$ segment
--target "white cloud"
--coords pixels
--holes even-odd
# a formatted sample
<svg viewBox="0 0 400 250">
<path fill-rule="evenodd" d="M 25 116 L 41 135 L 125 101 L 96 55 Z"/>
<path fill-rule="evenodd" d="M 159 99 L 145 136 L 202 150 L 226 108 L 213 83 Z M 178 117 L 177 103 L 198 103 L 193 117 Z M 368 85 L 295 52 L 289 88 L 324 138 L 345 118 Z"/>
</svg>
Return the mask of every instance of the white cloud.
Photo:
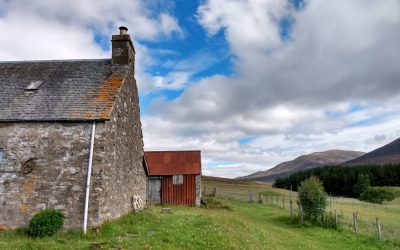
<svg viewBox="0 0 400 250">
<path fill-rule="evenodd" d="M 51 0 L 31 1 L 23 0 L 19 1 L 7 1 L 0 5 L 0 31 L 2 35 L 0 39 L 0 60 L 41 59 L 99 58 L 109 57 L 110 51 L 103 51 L 99 44 L 95 43 L 95 34 L 108 38 L 118 32 L 118 26 L 122 25 L 127 26 L 134 40 L 141 39 L 148 39 L 152 40 L 169 37 L 173 34 L 184 35 L 176 19 L 169 14 L 164 12 L 158 13 L 148 8 L 142 1 L 82 0 L 58 1 Z"/>
<path fill-rule="evenodd" d="M 206 28 L 210 35 L 213 35 L 223 28 L 227 38 L 235 51 L 244 49 L 259 50 L 264 50 L 266 46 L 270 48 L 281 44 L 279 33 L 279 27 L 277 23 L 281 17 L 285 15 L 287 11 L 287 2 L 284 0 L 247 1 L 235 0 L 231 1 L 218 0 L 206 1 L 207 2 L 198 8 L 199 22 Z"/>
<path fill-rule="evenodd" d="M 301 154 L 335 148 L 368 151 L 400 137 L 400 105 L 400 49 L 400 2 L 396 0 L 374 1 L 357 0 L 347 1 L 321 0 L 309 0 L 301 10 L 297 11 L 285 0 L 207 0 L 198 8 L 197 19 L 210 37 L 222 31 L 234 58 L 234 74 L 230 76 L 216 75 L 200 79 L 195 83 L 194 75 L 217 63 L 222 58 L 213 51 L 200 51 L 184 60 L 161 61 L 159 55 L 179 55 L 181 51 L 167 51 L 151 49 L 138 42 L 142 40 L 185 39 L 190 31 L 181 27 L 177 19 L 168 13 L 174 5 L 158 8 L 163 4 L 152 1 L 137 1 L 85 0 L 57 1 L 51 0 L 33 1 L 0 1 L 0 60 L 88 58 L 107 58 L 111 54 L 94 41 L 97 35 L 106 39 L 116 32 L 119 25 L 126 25 L 133 37 L 137 54 L 136 72 L 140 91 L 144 93 L 165 89 L 184 90 L 183 94 L 172 102 L 161 99 L 155 100 L 149 108 L 149 112 L 142 120 L 146 149 L 201 149 L 205 160 L 204 174 L 234 177 L 269 168 L 283 161 L 291 159 Z M 290 16 L 295 20 L 291 34 L 292 40 L 281 41 L 279 23 L 281 18 Z M 149 67 L 159 67 L 169 72 L 165 74 L 149 73 Z M 233 162 L 222 167 L 216 167 L 214 162 Z M 253 138 L 247 144 L 239 144 L 241 138 Z M 352 110 L 353 105 L 360 106 L 359 110 Z"/>
<path fill-rule="evenodd" d="M 176 33 L 178 36 L 183 37 L 184 34 L 178 23 L 176 19 L 170 15 L 165 13 L 162 13 L 160 16 L 160 22 L 161 28 L 164 34 L 168 36 L 174 33 Z"/>
<path fill-rule="evenodd" d="M 162 117 L 162 122 L 171 124 L 172 129 L 158 132 L 149 123 L 145 130 L 148 135 L 154 133 L 160 136 L 168 134 L 169 147 L 202 149 L 210 162 L 226 161 L 239 163 L 217 168 L 214 163 L 206 168 L 206 173 L 223 176 L 237 176 L 272 167 L 280 162 L 294 158 L 301 154 L 336 148 L 341 149 L 369 151 L 399 137 L 399 108 L 398 103 L 400 95 L 400 51 L 397 46 L 400 42 L 400 1 L 343 1 L 310 0 L 299 13 L 291 8 L 286 1 L 230 1 L 208 0 L 198 10 L 198 19 L 210 36 L 222 31 L 236 58 L 235 64 L 238 74 L 230 77 L 216 75 L 202 80 L 186 89 L 181 97 L 171 102 L 159 100 L 150 108 L 152 115 Z M 279 19 L 290 14 L 295 19 L 292 36 L 293 40 L 281 41 L 279 31 Z M 238 139 L 250 137 L 255 139 L 247 144 L 240 144 Z M 361 106 L 360 110 L 352 110 L 353 105 Z M 151 139 L 147 139 L 150 147 L 154 146 Z M 161 142 L 157 146 L 168 146 Z"/>
</svg>

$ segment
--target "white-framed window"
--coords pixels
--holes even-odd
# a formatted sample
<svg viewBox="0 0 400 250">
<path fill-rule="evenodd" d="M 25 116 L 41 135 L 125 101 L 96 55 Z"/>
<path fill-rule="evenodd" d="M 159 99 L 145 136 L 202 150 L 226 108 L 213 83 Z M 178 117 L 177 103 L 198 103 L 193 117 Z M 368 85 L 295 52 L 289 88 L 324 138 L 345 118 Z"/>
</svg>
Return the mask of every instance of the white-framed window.
<svg viewBox="0 0 400 250">
<path fill-rule="evenodd" d="M 179 185 L 183 184 L 183 175 L 174 175 L 173 178 L 173 184 L 175 185 Z"/>
</svg>

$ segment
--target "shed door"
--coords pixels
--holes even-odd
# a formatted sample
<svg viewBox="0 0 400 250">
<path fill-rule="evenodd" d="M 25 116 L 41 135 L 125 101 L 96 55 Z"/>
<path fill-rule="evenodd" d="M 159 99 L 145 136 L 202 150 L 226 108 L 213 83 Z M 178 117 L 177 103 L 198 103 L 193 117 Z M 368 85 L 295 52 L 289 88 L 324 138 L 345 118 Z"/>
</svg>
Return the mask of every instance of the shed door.
<svg viewBox="0 0 400 250">
<path fill-rule="evenodd" d="M 184 175 L 182 176 L 163 176 L 162 181 L 162 203 L 168 204 L 183 205 L 187 205 L 194 206 L 196 198 L 196 186 L 195 175 Z"/>
<path fill-rule="evenodd" d="M 161 203 L 161 180 L 159 179 L 149 179 L 148 184 L 148 199 L 149 203 L 153 204 L 157 204 Z"/>
</svg>

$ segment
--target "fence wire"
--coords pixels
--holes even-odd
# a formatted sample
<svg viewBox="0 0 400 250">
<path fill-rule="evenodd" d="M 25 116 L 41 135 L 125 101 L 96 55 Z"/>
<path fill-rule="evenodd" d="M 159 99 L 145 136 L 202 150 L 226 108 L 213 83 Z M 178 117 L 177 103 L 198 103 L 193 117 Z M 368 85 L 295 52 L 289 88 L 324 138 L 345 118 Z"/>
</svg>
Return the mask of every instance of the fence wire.
<svg viewBox="0 0 400 250">
<path fill-rule="evenodd" d="M 297 192 L 290 193 L 292 195 L 274 194 L 267 190 L 264 191 L 260 190 L 245 190 L 242 186 L 240 189 L 204 186 L 203 189 L 203 196 L 209 196 L 222 197 L 244 202 L 255 203 L 260 203 L 281 208 L 288 211 L 288 215 L 290 218 L 290 200 L 292 200 L 293 220 L 297 223 L 299 223 L 301 215 L 299 206 L 297 202 Z M 358 235 L 364 235 L 373 238 L 379 238 L 377 220 L 373 220 L 369 218 L 365 218 L 363 214 L 357 214 L 356 228 L 355 229 L 354 217 L 351 213 L 346 215 L 340 207 L 344 205 L 350 205 L 356 207 L 362 203 L 345 198 L 333 197 L 329 197 L 325 211 L 328 214 L 334 218 L 336 213 L 337 219 L 337 229 L 351 231 L 355 234 L 356 230 Z M 379 220 L 381 226 L 381 240 L 393 242 L 396 245 L 400 246 L 400 224 L 383 219 Z M 383 209 L 390 209 L 390 207 L 388 208 L 384 207 Z M 357 212 L 355 208 L 354 212 Z"/>
</svg>

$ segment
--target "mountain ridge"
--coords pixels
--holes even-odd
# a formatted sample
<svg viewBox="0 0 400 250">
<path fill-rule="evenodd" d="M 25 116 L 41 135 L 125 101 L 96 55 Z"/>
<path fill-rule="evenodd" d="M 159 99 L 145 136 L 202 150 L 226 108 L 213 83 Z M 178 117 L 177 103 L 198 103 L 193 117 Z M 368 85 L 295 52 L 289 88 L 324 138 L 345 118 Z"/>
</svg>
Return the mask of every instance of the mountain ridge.
<svg viewBox="0 0 400 250">
<path fill-rule="evenodd" d="M 252 181 L 272 181 L 279 177 L 283 177 L 291 174 L 292 173 L 309 169 L 314 168 L 320 167 L 328 165 L 338 165 L 359 157 L 365 154 L 364 152 L 333 149 L 334 150 L 329 150 L 320 152 L 316 152 L 305 155 L 302 155 L 290 161 L 283 162 L 268 170 L 264 171 L 258 171 L 249 175 L 241 177 L 235 178 L 239 180 Z"/>
<path fill-rule="evenodd" d="M 373 164 L 381 165 L 383 164 L 394 163 L 400 163 L 400 138 L 397 139 L 374 150 L 359 157 L 346 162 L 341 165 L 345 165 L 350 166 L 352 165 Z"/>
</svg>

